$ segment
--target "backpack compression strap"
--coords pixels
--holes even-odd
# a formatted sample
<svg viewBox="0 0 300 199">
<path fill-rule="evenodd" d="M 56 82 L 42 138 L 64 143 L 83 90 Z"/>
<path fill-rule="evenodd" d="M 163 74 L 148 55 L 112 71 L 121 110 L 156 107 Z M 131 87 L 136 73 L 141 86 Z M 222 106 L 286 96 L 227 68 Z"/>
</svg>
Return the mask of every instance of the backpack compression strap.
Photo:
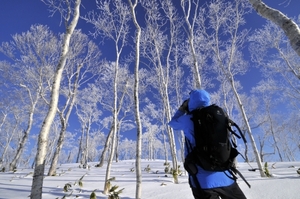
<svg viewBox="0 0 300 199">
<path fill-rule="evenodd" d="M 241 138 L 243 139 L 244 143 L 247 143 L 246 139 L 242 132 L 241 131 L 241 130 L 237 124 L 235 122 L 228 118 L 229 122 L 231 125 L 232 126 L 236 127 L 236 128 L 239 132 L 240 136 L 236 133 L 230 128 L 229 127 L 229 131 L 235 135 L 236 137 Z"/>
<path fill-rule="evenodd" d="M 251 187 L 251 186 L 244 177 L 235 167 L 231 167 L 231 169 L 233 172 L 238 174 L 244 181 L 248 186 L 250 189 Z M 234 174 L 233 173 L 233 175 L 234 175 Z"/>
</svg>

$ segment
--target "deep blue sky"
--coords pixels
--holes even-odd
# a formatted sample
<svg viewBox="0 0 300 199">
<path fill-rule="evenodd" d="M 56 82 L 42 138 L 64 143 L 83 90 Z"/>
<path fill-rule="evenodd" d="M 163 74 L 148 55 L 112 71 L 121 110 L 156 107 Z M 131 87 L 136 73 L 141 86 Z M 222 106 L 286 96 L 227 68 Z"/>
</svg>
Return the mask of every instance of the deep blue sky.
<svg viewBox="0 0 300 199">
<path fill-rule="evenodd" d="M 37 23 L 49 26 L 51 30 L 63 32 L 65 27 L 59 26 L 60 20 L 59 15 L 57 12 L 54 17 L 50 17 L 47 6 L 39 0 L 1 0 L 0 7 L 0 25 L 1 29 L 0 34 L 0 42 L 7 41 L 11 40 L 11 35 L 16 33 L 20 33 L 29 30 L 30 26 Z M 263 0 L 268 5 L 278 9 L 290 17 L 294 17 L 300 14 L 300 0 Z M 259 16 L 254 12 L 248 17 L 252 19 L 249 23 L 249 27 L 250 26 L 256 27 L 265 22 L 265 19 Z M 95 8 L 95 4 L 94 0 L 82 0 L 82 4 L 85 8 L 81 7 L 81 12 L 83 13 L 91 9 Z M 80 20 L 78 27 L 84 30 L 87 25 L 83 20 Z M 203 2 L 208 0 L 202 0 Z"/>
<path fill-rule="evenodd" d="M 0 7 L 0 25 L 1 29 L 0 38 L 0 43 L 11 40 L 11 35 L 29 30 L 30 26 L 34 24 L 40 24 L 49 26 L 52 31 L 58 32 L 62 33 L 65 32 L 64 25 L 60 25 L 60 17 L 59 13 L 55 13 L 55 15 L 51 18 L 48 8 L 44 3 L 39 0 L 1 0 Z M 82 0 L 81 14 L 94 8 L 95 8 L 95 4 L 94 0 Z M 83 29 L 87 34 L 87 31 L 85 27 L 89 25 L 81 19 L 77 27 L 78 28 Z"/>
<path fill-rule="evenodd" d="M 0 44 L 5 41 L 10 41 L 13 34 L 25 32 L 25 31 L 29 30 L 30 26 L 34 24 L 41 24 L 49 26 L 52 31 L 57 32 L 64 32 L 64 26 L 60 24 L 60 17 L 59 13 L 55 13 L 54 17 L 50 17 L 47 6 L 39 0 L 1 0 L 0 11 L 0 25 L 1 29 L 0 34 Z M 286 14 L 290 17 L 297 17 L 300 13 L 300 0 L 263 0 L 266 4 L 279 10 Z M 264 24 L 266 20 L 258 15 L 254 12 L 247 16 L 247 27 L 253 30 L 258 27 Z M 259 78 L 256 74 L 256 70 L 252 69 L 243 79 L 242 84 L 246 90 L 250 89 L 253 85 L 253 79 L 256 75 L 258 79 Z M 92 9 L 96 9 L 94 0 L 82 0 L 81 14 Z M 88 24 L 80 18 L 77 28 L 81 28 L 83 32 L 88 33 L 88 31 L 92 26 Z M 105 58 L 105 54 L 110 54 L 107 46 L 102 52 Z M 4 57 L 0 52 L 0 60 L 4 59 Z M 202 0 L 203 3 L 208 0 Z"/>
</svg>

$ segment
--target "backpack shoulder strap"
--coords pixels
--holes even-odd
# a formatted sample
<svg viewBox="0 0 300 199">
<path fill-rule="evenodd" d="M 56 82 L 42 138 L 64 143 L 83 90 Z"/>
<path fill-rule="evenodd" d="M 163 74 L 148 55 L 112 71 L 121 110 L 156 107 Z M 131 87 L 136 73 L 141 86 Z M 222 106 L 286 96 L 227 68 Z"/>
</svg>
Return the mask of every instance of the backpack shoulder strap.
<svg viewBox="0 0 300 199">
<path fill-rule="evenodd" d="M 193 147 L 192 147 L 191 143 L 185 135 L 185 142 L 188 154 L 192 152 Z"/>
</svg>

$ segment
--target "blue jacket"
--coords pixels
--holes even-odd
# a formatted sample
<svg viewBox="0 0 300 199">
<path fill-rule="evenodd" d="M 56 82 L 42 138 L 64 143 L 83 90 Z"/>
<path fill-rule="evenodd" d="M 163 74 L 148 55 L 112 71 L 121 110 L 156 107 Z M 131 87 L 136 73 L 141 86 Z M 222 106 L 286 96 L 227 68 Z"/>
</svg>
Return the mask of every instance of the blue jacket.
<svg viewBox="0 0 300 199">
<path fill-rule="evenodd" d="M 225 172 L 215 172 L 203 170 L 200 166 L 196 166 L 198 167 L 198 172 L 196 175 L 202 189 L 208 189 L 220 187 L 228 186 L 234 183 L 234 180 L 229 177 L 231 173 Z M 193 123 L 191 119 L 191 114 L 185 114 L 185 112 L 178 110 L 172 118 L 169 124 L 174 130 L 183 130 L 186 138 L 190 143 L 193 148 L 195 146 L 194 131 L 194 127 Z M 193 90 L 190 94 L 190 98 L 188 103 L 188 107 L 190 112 L 197 108 L 204 107 L 210 105 L 210 97 L 208 93 L 204 90 Z M 192 176 L 189 176 L 190 180 L 191 186 L 196 188 L 196 185 Z M 188 152 L 192 150 L 187 148 L 188 145 L 185 145 L 185 158 Z"/>
</svg>

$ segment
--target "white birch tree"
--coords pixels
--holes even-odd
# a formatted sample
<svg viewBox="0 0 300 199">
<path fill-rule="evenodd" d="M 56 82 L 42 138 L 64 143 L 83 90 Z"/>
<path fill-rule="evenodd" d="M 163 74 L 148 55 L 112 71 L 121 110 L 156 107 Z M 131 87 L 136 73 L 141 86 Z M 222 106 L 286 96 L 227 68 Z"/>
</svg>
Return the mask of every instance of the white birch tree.
<svg viewBox="0 0 300 199">
<path fill-rule="evenodd" d="M 10 169 L 9 167 L 12 160 L 14 159 L 15 155 L 15 151 L 13 151 L 13 148 L 19 144 L 24 136 L 23 137 L 24 131 L 24 129 L 22 132 L 22 123 L 27 119 L 20 109 L 16 107 L 10 107 L 9 112 L 11 114 L 7 116 L 6 113 L 4 116 L 8 118 L 7 123 L 3 121 L 2 126 L 0 133 L 1 138 L 1 143 L 0 143 L 2 155 L 1 156 L 0 163 L 1 169 L 5 170 Z M 17 165 L 16 164 L 13 169 L 17 169 Z M 19 162 L 23 159 L 19 158 Z M 25 147 L 22 149 L 25 150 Z"/>
<path fill-rule="evenodd" d="M 55 149 L 57 145 L 57 141 L 59 137 L 61 127 L 61 123 L 59 118 L 60 117 L 56 116 L 53 121 L 49 135 L 48 139 L 52 141 L 50 142 L 48 142 L 46 160 L 45 158 L 45 163 L 46 165 L 50 165 L 52 160 L 52 158 L 55 152 Z"/>
<path fill-rule="evenodd" d="M 272 8 L 267 5 L 261 0 L 248 0 L 257 13 L 263 17 L 271 21 L 277 25 L 283 30 L 290 42 L 291 47 L 293 48 L 296 53 L 300 56 L 300 30 L 299 25 L 296 24 L 292 19 L 288 17 L 283 13 L 276 9 Z"/>
<path fill-rule="evenodd" d="M 294 92 L 298 97 L 294 100 L 298 100 L 300 91 L 296 85 L 298 84 L 300 77 L 300 65 L 299 63 L 300 59 L 298 55 L 292 50 L 288 40 L 285 36 L 283 31 L 277 26 L 271 22 L 267 22 L 262 28 L 258 29 L 249 37 L 251 57 L 254 63 L 255 63 L 260 67 L 263 77 L 275 77 L 279 75 L 281 77 L 280 79 L 286 82 L 285 86 L 287 87 L 288 95 L 292 97 Z M 297 22 L 300 23 L 300 21 Z"/>
<path fill-rule="evenodd" d="M 137 22 L 136 10 L 136 6 L 137 6 L 139 1 L 137 0 L 131 1 L 133 0 L 128 0 L 129 3 L 132 16 L 133 22 L 136 28 L 135 35 L 135 53 L 134 82 L 134 92 L 135 112 L 135 116 L 137 128 L 136 149 L 136 161 L 135 165 L 136 171 L 136 191 L 135 198 L 137 199 L 141 199 L 142 190 L 142 186 L 141 161 L 142 139 L 142 127 L 140 117 L 139 93 L 139 78 L 140 56 L 140 52 L 141 30 L 141 25 L 140 27 L 138 20 Z"/>
<path fill-rule="evenodd" d="M 120 149 L 120 154 L 119 154 L 122 159 L 135 159 L 136 151 L 136 142 L 133 140 L 128 140 L 128 138 L 125 138 L 121 141 L 119 151 Z"/>
<path fill-rule="evenodd" d="M 10 170 L 13 170 L 16 166 L 20 158 L 21 157 L 33 124 L 33 118 L 36 111 L 36 108 L 41 97 L 43 95 L 50 89 L 46 86 L 46 82 L 53 78 L 52 76 L 53 72 L 53 61 L 58 58 L 57 46 L 58 40 L 50 30 L 48 27 L 40 25 L 32 25 L 30 30 L 22 34 L 16 34 L 12 36 L 13 40 L 10 42 L 4 42 L 0 48 L 0 51 L 9 57 L 14 62 L 6 73 L 11 73 L 8 77 L 7 81 L 11 82 L 11 86 L 15 85 L 21 90 L 26 91 L 22 94 L 28 97 L 23 98 L 28 105 L 24 106 L 24 108 L 28 114 L 28 119 L 23 135 L 22 139 L 17 147 L 16 152 L 10 164 Z"/>
<path fill-rule="evenodd" d="M 84 138 L 84 132 L 85 134 L 85 142 L 86 140 L 84 147 L 82 151 L 84 155 L 81 159 L 82 159 L 83 168 L 88 168 L 89 152 L 90 144 L 89 146 L 90 140 L 90 133 L 92 126 L 92 124 L 98 121 L 99 121 L 99 117 L 101 116 L 102 112 L 97 106 L 98 104 L 98 96 L 102 93 L 96 88 L 95 84 L 89 84 L 88 87 L 87 87 L 80 91 L 80 92 L 77 98 L 76 109 L 76 113 L 78 117 L 82 127 L 82 131 L 83 131 L 82 135 Z"/>
<path fill-rule="evenodd" d="M 129 122 L 122 121 L 128 117 L 128 115 L 132 115 L 132 111 L 130 108 L 133 102 L 132 95 L 132 89 L 130 85 L 133 84 L 131 80 L 131 75 L 126 65 L 125 67 L 120 65 L 118 70 L 120 71 L 117 80 L 118 99 L 117 110 L 117 126 L 116 124 L 117 133 L 123 128 L 124 124 Z M 113 109 L 112 98 L 113 95 L 109 91 L 113 82 L 115 81 L 114 74 L 114 67 L 115 67 L 114 63 L 107 63 L 107 71 L 103 74 L 103 78 L 99 78 L 98 82 L 99 88 L 101 87 L 102 92 L 102 96 L 100 102 L 103 108 L 109 110 L 111 113 Z M 98 165 L 99 167 L 103 166 L 107 152 L 111 143 L 114 131 L 115 125 L 112 123 L 110 123 L 109 132 L 104 146 L 102 152 L 100 156 L 100 161 Z"/>
<path fill-rule="evenodd" d="M 270 141 L 269 143 L 276 153 L 271 157 L 282 161 L 283 160 L 295 160 L 295 155 L 290 151 L 294 151 L 295 147 L 290 140 L 292 136 L 294 141 L 298 139 L 293 135 L 295 131 L 287 130 L 295 127 L 297 123 L 292 119 L 292 115 L 296 114 L 300 106 L 299 102 L 300 96 L 299 86 L 300 68 L 300 58 L 296 52 L 292 48 L 289 40 L 282 29 L 274 23 L 267 21 L 263 27 L 256 30 L 253 33 L 249 38 L 250 46 L 251 58 L 260 70 L 263 79 L 258 84 L 255 89 L 258 95 L 264 96 L 262 102 L 264 102 L 266 97 L 272 99 L 271 101 L 267 100 L 270 105 L 268 105 L 269 108 L 264 111 L 264 114 L 270 115 L 269 122 L 262 126 L 263 132 L 269 132 L 268 137 Z M 279 106 L 281 107 L 284 103 L 284 109 L 280 108 L 280 112 L 275 112 Z M 295 21 L 299 24 L 299 19 Z M 277 118 L 273 118 L 276 113 Z M 285 144 L 289 142 L 291 144 Z"/>
<path fill-rule="evenodd" d="M 127 42 L 127 36 L 129 32 L 129 27 L 130 13 L 127 5 L 120 0 L 114 0 L 116 1 L 108 0 L 103 1 L 96 1 L 99 14 L 92 12 L 85 18 L 87 21 L 95 26 L 95 31 L 94 35 L 99 36 L 110 39 L 114 42 L 115 51 L 116 55 L 114 66 L 113 87 L 113 97 L 112 114 L 113 116 L 111 142 L 111 152 L 107 166 L 105 181 L 104 189 L 103 193 L 108 194 L 109 190 L 109 186 L 110 182 L 108 180 L 110 177 L 111 164 L 115 153 L 115 147 L 117 134 L 118 120 L 118 114 L 120 109 L 118 106 L 118 90 L 120 57 Z"/>
<path fill-rule="evenodd" d="M 159 120 L 160 127 L 156 130 L 159 131 L 159 134 L 155 136 L 157 141 L 162 141 L 164 146 L 163 150 L 165 155 L 164 154 L 165 164 L 169 163 L 168 162 L 168 154 L 169 149 L 165 133 L 167 131 L 166 128 L 167 126 L 166 121 L 167 123 L 165 116 L 164 118 L 164 113 L 165 109 L 160 109 L 159 104 L 157 105 L 152 102 L 149 98 L 145 98 L 146 104 L 143 108 L 142 112 L 142 116 L 143 126 L 147 126 L 151 127 L 151 125 L 156 124 L 157 124 Z M 156 81 L 156 78 L 153 79 L 148 83 L 151 84 L 150 82 Z M 148 74 L 149 77 L 153 75 L 149 74 Z M 157 134 L 157 133 L 158 132 L 154 133 Z"/>
<path fill-rule="evenodd" d="M 145 148 L 146 149 L 147 147 L 147 150 L 145 150 L 143 151 L 146 152 L 145 157 L 146 158 L 149 160 L 155 160 L 155 145 L 158 140 L 158 133 L 162 132 L 158 125 L 154 125 L 148 122 L 142 122 L 145 124 L 142 126 L 146 127 L 146 130 L 144 134 L 143 135 L 143 141 Z"/>
<path fill-rule="evenodd" d="M 170 79 L 171 63 L 172 62 L 171 57 L 173 48 L 173 44 L 175 39 L 176 32 L 180 26 L 180 22 L 174 7 L 171 1 L 143 1 L 142 5 L 146 10 L 145 18 L 146 26 L 143 37 L 143 54 L 150 62 L 150 67 L 154 66 L 153 68 L 154 72 L 152 86 L 157 89 L 160 100 L 163 107 L 165 115 L 161 115 L 166 118 L 164 121 L 171 121 L 171 111 L 169 99 L 169 88 L 173 83 L 169 83 Z M 175 142 L 174 133 L 172 129 L 168 126 L 166 130 L 169 140 L 171 154 L 172 160 L 172 164 L 174 175 L 174 183 L 179 183 L 177 174 L 178 166 L 176 151 L 176 146 Z M 164 34 L 163 30 L 165 27 L 166 20 L 160 12 L 161 6 L 170 22 L 169 31 Z M 174 22 L 177 18 L 178 22 L 176 26 Z M 170 35 L 168 38 L 168 34 Z"/>
<path fill-rule="evenodd" d="M 64 68 L 69 50 L 69 45 L 71 37 L 78 22 L 80 14 L 80 10 L 81 0 L 70 1 L 64 1 L 65 5 L 59 4 L 63 7 L 59 7 L 56 3 L 56 1 L 48 0 L 43 1 L 50 6 L 49 7 L 54 9 L 54 11 L 60 11 L 64 20 L 66 28 L 66 32 L 64 38 L 62 42 L 62 49 L 61 53 L 56 69 L 51 90 L 51 97 L 49 109 L 47 114 L 43 122 L 39 135 L 37 152 L 35 160 L 35 165 L 30 198 L 33 199 L 38 199 L 42 198 L 42 192 L 44 175 L 45 165 L 45 158 L 47 150 L 47 145 L 50 128 L 56 113 L 58 104 L 59 96 L 60 85 Z M 65 11 L 63 6 L 67 6 Z"/>
<path fill-rule="evenodd" d="M 75 30 L 70 41 L 70 47 L 65 66 L 64 77 L 62 81 L 61 92 L 61 97 L 65 97 L 65 103 L 57 108 L 57 111 L 60 118 L 61 124 L 61 128 L 55 152 L 53 156 L 48 174 L 50 177 L 56 174 L 57 163 L 61 150 L 63 146 L 65 134 L 71 113 L 73 109 L 78 91 L 78 88 L 86 84 L 85 83 L 90 81 L 98 75 L 102 69 L 99 59 L 101 53 L 96 45 L 84 34 L 79 30 Z"/>
<path fill-rule="evenodd" d="M 198 60 L 195 44 L 195 34 L 196 28 L 195 26 L 197 25 L 196 21 L 200 13 L 200 0 L 181 0 L 181 7 L 183 12 L 183 16 L 185 20 L 186 24 L 186 28 L 185 29 L 188 39 L 190 50 L 190 54 L 192 61 L 192 68 L 194 81 L 193 81 L 195 85 L 193 85 L 194 87 L 199 89 L 203 88 L 201 75 Z"/>
<path fill-rule="evenodd" d="M 247 30 L 239 31 L 240 27 L 245 23 L 244 19 L 244 15 L 247 14 L 247 3 L 243 0 L 237 0 L 233 3 L 227 3 L 222 0 L 216 0 L 216 1 L 208 5 L 209 22 L 211 29 L 211 37 L 208 32 L 206 37 L 212 41 L 211 46 L 214 53 L 213 60 L 217 67 L 218 75 L 226 77 L 225 81 L 228 81 L 234 94 L 247 129 L 247 132 L 251 142 L 253 150 L 260 173 L 261 177 L 265 177 L 261 161 L 247 116 L 245 108 L 239 93 L 237 89 L 235 76 L 238 74 L 244 74 L 247 69 L 247 63 L 243 59 L 240 49 L 243 47 L 245 41 L 245 37 L 247 34 Z M 224 35 L 228 36 L 228 41 L 221 40 L 221 35 L 224 36 Z"/>
<path fill-rule="evenodd" d="M 192 82 L 194 78 L 192 73 L 185 72 L 183 66 L 183 61 L 187 55 L 186 48 L 189 48 L 184 45 L 185 38 L 180 35 L 184 35 L 180 28 L 176 29 L 176 31 L 173 31 L 173 43 L 172 54 L 173 58 L 172 63 L 173 66 L 170 73 L 170 77 L 172 85 L 169 89 L 170 93 L 169 94 L 170 98 L 173 97 L 174 101 L 170 100 L 170 106 L 175 106 L 176 110 L 183 103 L 184 97 L 188 92 L 194 88 L 194 86 Z M 180 145 L 180 149 L 181 161 L 184 162 L 185 158 L 184 154 L 185 142 L 185 136 L 183 131 L 178 132 L 177 133 Z M 177 20 L 172 19 L 172 15 L 166 14 L 170 22 L 174 24 L 176 28 Z M 206 59 L 203 53 L 202 57 L 203 57 L 202 61 Z M 203 81 L 204 79 L 200 79 Z"/>
<path fill-rule="evenodd" d="M 277 74 L 276 76 L 270 75 L 270 70 L 269 70 L 267 79 L 260 82 L 253 90 L 256 95 L 260 96 L 260 107 L 258 111 L 261 112 L 260 114 L 256 113 L 256 115 L 262 115 L 261 117 L 265 118 L 264 123 L 260 118 L 256 116 L 255 121 L 259 127 L 260 133 L 262 135 L 256 135 L 260 137 L 261 146 L 263 143 L 273 150 L 269 154 L 269 160 L 288 161 L 293 161 L 297 159 L 298 153 L 295 153 L 297 146 L 299 138 L 295 135 L 299 133 L 299 130 L 297 130 L 298 124 L 296 121 L 298 117 L 299 101 L 299 97 L 297 92 L 290 92 L 291 89 L 289 83 L 284 82 Z M 294 83 L 300 82 L 292 75 L 290 76 L 294 78 Z M 266 152 L 261 151 L 262 155 L 266 156 Z M 266 140 L 269 142 L 264 142 Z M 294 93 L 291 95 L 289 94 Z"/>
</svg>

